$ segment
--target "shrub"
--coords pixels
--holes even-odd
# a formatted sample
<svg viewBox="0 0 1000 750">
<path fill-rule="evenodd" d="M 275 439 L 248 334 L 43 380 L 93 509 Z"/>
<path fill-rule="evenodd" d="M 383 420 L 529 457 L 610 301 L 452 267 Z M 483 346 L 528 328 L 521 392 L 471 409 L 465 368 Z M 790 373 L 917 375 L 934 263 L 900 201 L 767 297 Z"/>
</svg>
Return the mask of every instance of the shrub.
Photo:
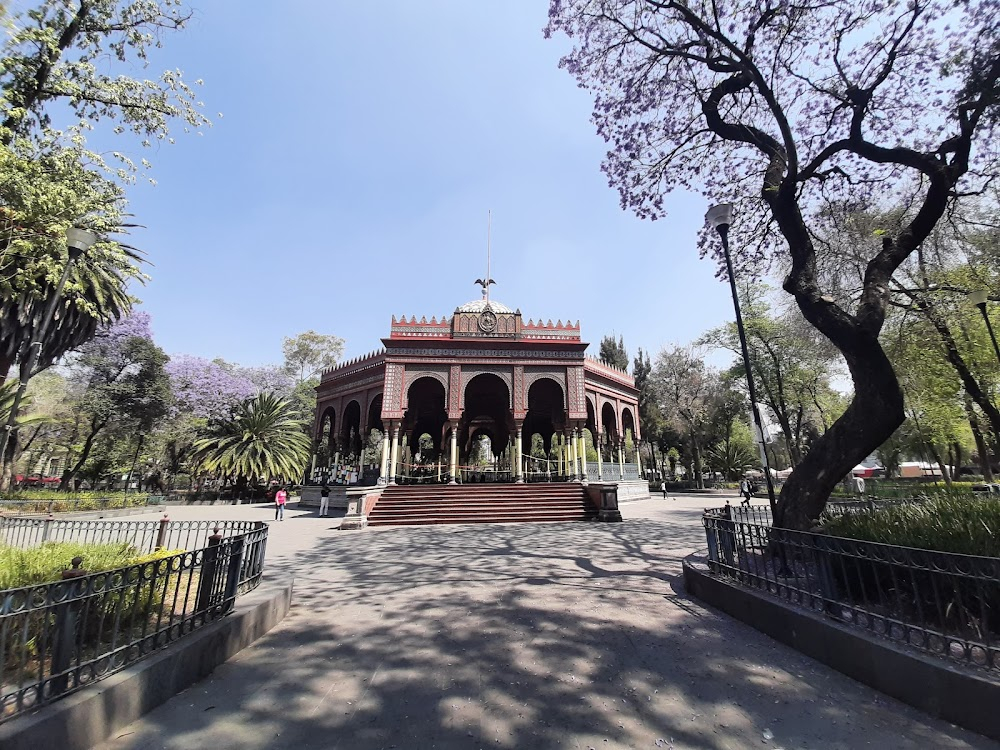
<svg viewBox="0 0 1000 750">
<path fill-rule="evenodd" d="M 863 510 L 837 515 L 824 515 L 820 523 L 823 532 L 831 535 L 867 541 L 953 553 L 993 557 L 1000 557 L 1000 501 L 974 496 L 938 495 L 920 503 L 908 503 L 871 510 Z"/>
<path fill-rule="evenodd" d="M 51 511 L 56 512 L 132 507 L 148 504 L 149 493 L 133 493 L 98 491 L 65 492 L 49 489 L 23 489 L 4 494 L 2 501 L 26 502 L 30 504 L 16 506 L 18 511 L 24 513 L 43 513 Z"/>
<path fill-rule="evenodd" d="M 62 571 L 70 567 L 71 561 L 76 556 L 83 558 L 82 568 L 92 573 L 110 570 L 151 561 L 176 554 L 178 550 L 160 550 L 150 554 L 141 553 L 128 543 L 90 544 L 71 542 L 49 542 L 37 547 L 26 549 L 4 546 L 0 546 L 0 590 L 23 587 L 61 580 Z"/>
</svg>

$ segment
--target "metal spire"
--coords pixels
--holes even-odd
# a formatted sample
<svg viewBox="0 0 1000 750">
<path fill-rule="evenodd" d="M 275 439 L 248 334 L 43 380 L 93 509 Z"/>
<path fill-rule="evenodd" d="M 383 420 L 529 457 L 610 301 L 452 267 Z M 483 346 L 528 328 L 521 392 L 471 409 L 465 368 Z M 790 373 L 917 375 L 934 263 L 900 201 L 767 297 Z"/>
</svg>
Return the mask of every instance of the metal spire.
<svg viewBox="0 0 1000 750">
<path fill-rule="evenodd" d="M 489 286 L 496 283 L 490 276 L 491 266 L 491 211 L 488 211 L 488 225 L 487 248 L 487 273 L 484 279 L 477 279 L 474 283 L 483 287 L 483 295 L 488 307 L 489 301 Z"/>
</svg>

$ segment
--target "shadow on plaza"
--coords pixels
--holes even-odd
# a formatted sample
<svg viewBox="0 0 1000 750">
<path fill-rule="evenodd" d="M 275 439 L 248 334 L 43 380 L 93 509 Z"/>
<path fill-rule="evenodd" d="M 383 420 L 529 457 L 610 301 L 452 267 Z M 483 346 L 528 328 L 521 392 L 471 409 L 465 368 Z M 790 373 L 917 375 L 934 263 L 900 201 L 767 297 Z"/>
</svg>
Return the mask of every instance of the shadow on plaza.
<svg viewBox="0 0 1000 750">
<path fill-rule="evenodd" d="M 871 744 L 892 747 L 968 747 L 962 742 L 940 745 L 941 730 L 983 748 L 997 745 L 939 723 L 847 680 L 688 599 L 680 581 L 680 559 L 704 543 L 703 531 L 692 516 L 679 524 L 639 519 L 620 524 L 539 524 L 402 528 L 330 533 L 308 551 L 269 562 L 268 576 L 296 575 L 293 611 L 283 624 L 253 646 L 253 654 L 222 666 L 205 685 L 207 695 L 147 719 L 171 732 L 183 710 L 184 747 L 222 747 L 212 728 L 221 714 L 272 738 L 250 746 L 280 748 L 473 747 L 548 748 L 571 746 L 654 746 L 659 738 L 682 747 L 724 748 L 771 730 L 780 746 L 852 747 L 850 724 L 867 723 Z M 895 727 L 865 714 L 890 704 L 907 728 L 906 744 Z M 766 673 L 768 657 L 804 679 L 780 681 Z M 846 704 L 827 700 L 830 691 L 853 691 L 859 700 Z M 219 711 L 209 710 L 213 690 L 229 691 Z M 677 518 L 701 512 L 676 510 Z"/>
</svg>

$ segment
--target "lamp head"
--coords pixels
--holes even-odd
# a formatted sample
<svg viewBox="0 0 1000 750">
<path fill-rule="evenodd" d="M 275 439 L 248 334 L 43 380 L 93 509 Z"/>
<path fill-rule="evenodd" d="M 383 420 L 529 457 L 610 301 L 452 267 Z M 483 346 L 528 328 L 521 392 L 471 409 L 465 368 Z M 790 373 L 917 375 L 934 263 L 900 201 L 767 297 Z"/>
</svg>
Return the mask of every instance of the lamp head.
<svg viewBox="0 0 1000 750">
<path fill-rule="evenodd" d="M 723 227 L 727 227 L 732 224 L 733 205 L 729 203 L 723 203 L 711 207 L 707 212 L 705 218 L 707 223 L 714 228 L 718 230 Z"/>
<path fill-rule="evenodd" d="M 71 258 L 75 259 L 79 257 L 89 249 L 98 239 L 97 235 L 92 232 L 74 227 L 67 229 L 67 245 Z"/>
<path fill-rule="evenodd" d="M 983 289 L 979 289 L 973 291 L 968 294 L 968 298 L 971 303 L 976 306 L 984 306 L 988 299 L 989 294 L 987 290 Z"/>
</svg>

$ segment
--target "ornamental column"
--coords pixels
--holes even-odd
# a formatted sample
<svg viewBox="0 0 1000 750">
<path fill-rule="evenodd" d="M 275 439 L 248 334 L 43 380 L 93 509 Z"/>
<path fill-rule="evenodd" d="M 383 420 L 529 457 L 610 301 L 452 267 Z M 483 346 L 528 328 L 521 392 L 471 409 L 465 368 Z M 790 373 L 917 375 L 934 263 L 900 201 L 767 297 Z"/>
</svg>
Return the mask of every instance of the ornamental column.
<svg viewBox="0 0 1000 750">
<path fill-rule="evenodd" d="M 393 434 L 391 452 L 389 484 L 396 485 L 396 478 L 399 448 L 400 423 L 393 424 Z"/>
<path fill-rule="evenodd" d="M 401 440 L 400 457 L 401 466 L 399 472 L 400 476 L 404 477 L 408 477 L 409 464 L 408 453 L 409 455 L 408 442 L 408 436 L 404 433 Z"/>
<path fill-rule="evenodd" d="M 603 459 L 602 459 L 604 435 L 599 432 L 597 441 L 598 443 L 597 455 L 598 473 L 598 480 L 603 481 Z"/>
<path fill-rule="evenodd" d="M 620 476 L 623 482 L 625 478 L 624 473 L 625 453 L 624 455 L 625 442 L 624 438 L 619 441 L 619 458 Z"/>
<path fill-rule="evenodd" d="M 449 467 L 450 479 L 449 484 L 457 484 L 458 458 L 457 432 L 458 428 L 457 423 L 452 423 L 451 428 L 451 437 L 450 460 Z"/>
<path fill-rule="evenodd" d="M 571 465 L 570 476 L 571 481 L 578 481 L 577 449 L 576 428 L 573 428 L 567 437 L 568 443 L 568 457 Z"/>
<path fill-rule="evenodd" d="M 388 428 L 383 430 L 382 449 L 380 463 L 379 484 L 383 485 L 387 483 L 387 476 L 389 457 L 390 457 L 389 432 Z"/>
<path fill-rule="evenodd" d="M 554 438 L 557 460 L 557 476 L 561 478 L 564 476 L 564 465 L 562 441 L 562 435 L 555 433 Z"/>
<path fill-rule="evenodd" d="M 580 428 L 579 433 L 579 448 L 581 475 L 581 481 L 587 483 L 589 479 L 588 474 L 586 451 L 587 441 L 584 428 Z"/>
<path fill-rule="evenodd" d="M 516 427 L 515 456 L 517 463 L 515 483 L 524 483 L 523 467 L 522 424 L 517 422 Z"/>
</svg>

